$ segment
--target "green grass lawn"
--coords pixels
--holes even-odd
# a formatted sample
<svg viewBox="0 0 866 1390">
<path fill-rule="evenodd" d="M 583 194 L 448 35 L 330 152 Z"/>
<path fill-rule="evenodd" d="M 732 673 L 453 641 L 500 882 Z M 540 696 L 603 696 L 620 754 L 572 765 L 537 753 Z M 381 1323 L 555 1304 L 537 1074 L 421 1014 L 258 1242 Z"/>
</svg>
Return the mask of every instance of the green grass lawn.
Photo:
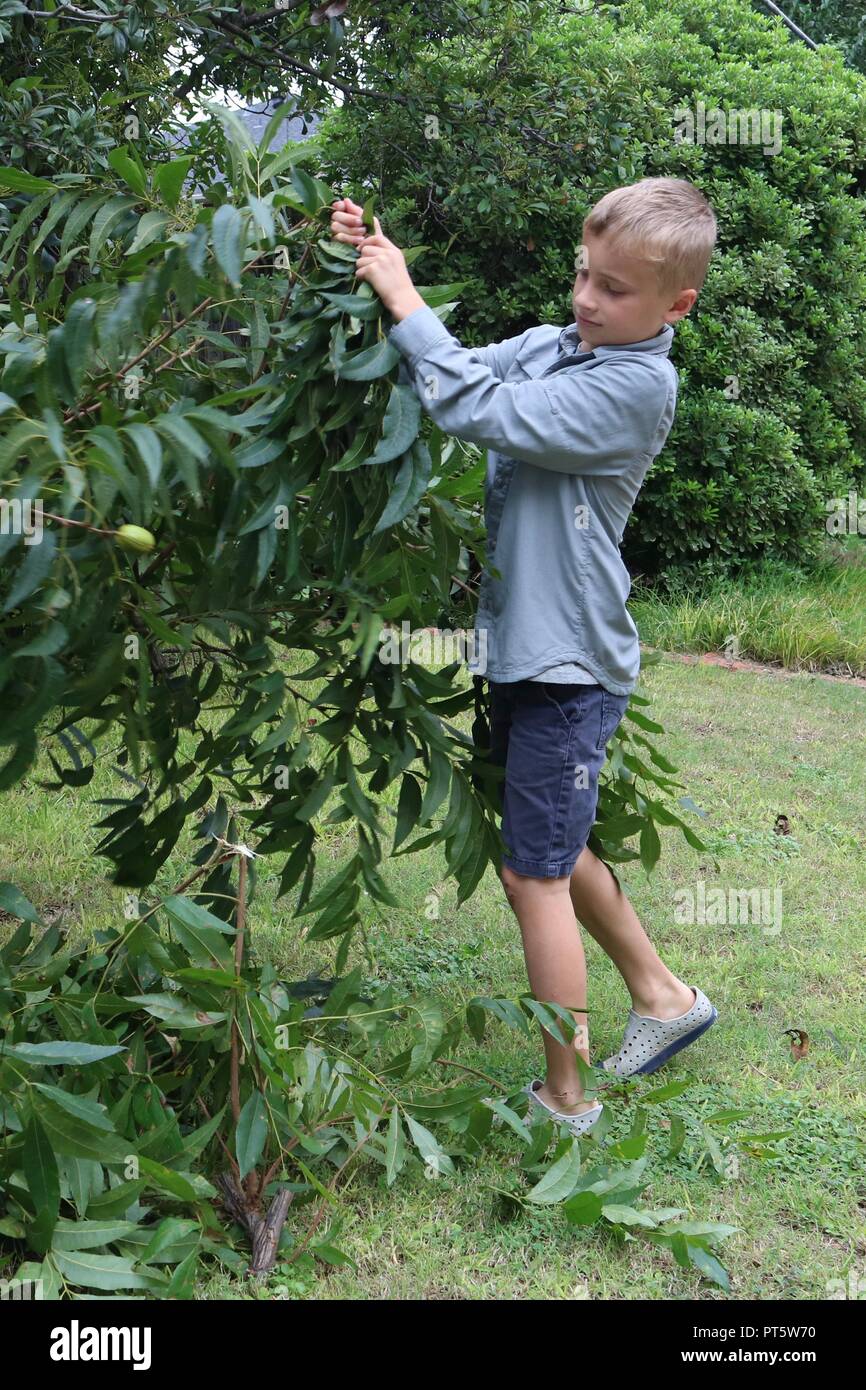
<svg viewBox="0 0 866 1390">
<path fill-rule="evenodd" d="M 866 704 L 863 689 L 806 675 L 786 679 L 664 660 L 646 671 L 640 688 L 654 700 L 648 712 L 670 731 L 657 745 L 678 766 L 685 789 L 708 814 L 694 825 L 713 853 L 697 854 L 675 830 L 664 830 L 662 860 L 649 880 L 639 865 L 626 866 L 619 875 L 660 955 L 683 980 L 700 985 L 720 1010 L 717 1025 L 653 1077 L 628 1084 L 608 1102 L 617 1139 L 629 1133 L 636 1097 L 666 1082 L 691 1077 L 691 1087 L 667 1106 L 650 1108 L 651 1162 L 647 1204 L 685 1207 L 696 1219 L 726 1222 L 739 1228 L 719 1249 L 735 1298 L 825 1300 L 829 1282 L 862 1272 L 866 1245 L 866 1192 L 863 1136 L 866 1113 Z M 259 1296 L 276 1298 L 724 1300 L 725 1294 L 693 1270 L 681 1270 L 666 1251 L 592 1227 L 570 1227 L 558 1207 L 505 1213 L 493 1189 L 518 1168 L 523 1146 L 505 1128 L 478 1166 L 464 1166 L 456 1177 L 427 1178 L 419 1160 L 388 1190 L 378 1163 L 362 1161 L 343 1189 L 344 1224 L 336 1243 L 357 1263 L 302 1277 L 279 1267 Z M 349 956 L 374 978 L 437 994 L 449 1010 L 459 1010 L 472 995 L 516 994 L 527 989 L 519 929 L 492 868 L 460 910 L 439 847 L 381 865 L 401 907 L 382 913 L 372 904 Z M 118 794 L 120 786 L 107 761 L 87 791 L 40 791 L 32 781 L 4 798 L 0 879 L 12 879 L 49 919 L 77 935 L 121 920 L 122 891 L 107 884 L 105 864 L 93 856 L 90 797 Z M 254 949 L 295 979 L 315 970 L 332 974 L 334 943 L 304 943 L 292 921 L 293 894 L 275 904 L 277 868 L 264 862 L 250 916 Z M 756 923 L 686 925 L 676 922 L 674 893 L 703 879 L 708 888 L 782 890 L 782 929 L 776 934 Z M 542 1045 L 491 1021 L 482 1047 L 466 1034 L 456 1060 L 484 1072 L 508 1094 L 541 1072 Z M 618 973 L 586 932 L 592 1058 L 617 1049 L 630 1001 Z M 708 1117 L 726 1110 L 747 1111 L 727 1132 L 791 1131 L 768 1160 L 742 1156 L 728 1176 L 716 1176 L 702 1139 Z M 354 846 L 352 825 L 325 826 L 319 882 L 343 864 Z M 199 1297 L 251 1297 L 248 1286 L 219 1272 L 199 1283 Z M 684 1117 L 689 1139 L 677 1156 L 668 1158 L 665 1130 L 673 1113 Z M 188 871 L 182 845 L 160 874 L 158 889 L 167 893 Z M 787 1029 L 802 1029 L 811 1039 L 807 1057 L 794 1060 Z M 302 1235 L 309 1208 L 290 1212 L 288 1228 Z M 778 813 L 788 816 L 790 835 L 773 833 Z"/>
<path fill-rule="evenodd" d="M 866 676 L 866 538 L 852 535 L 827 543 L 823 562 L 811 573 L 776 564 L 765 564 L 754 576 L 737 581 L 727 578 L 697 588 L 681 583 L 663 595 L 636 580 L 628 605 L 644 643 L 675 652 L 727 651 L 730 655 L 807 671 L 817 670 L 840 675 Z"/>
</svg>

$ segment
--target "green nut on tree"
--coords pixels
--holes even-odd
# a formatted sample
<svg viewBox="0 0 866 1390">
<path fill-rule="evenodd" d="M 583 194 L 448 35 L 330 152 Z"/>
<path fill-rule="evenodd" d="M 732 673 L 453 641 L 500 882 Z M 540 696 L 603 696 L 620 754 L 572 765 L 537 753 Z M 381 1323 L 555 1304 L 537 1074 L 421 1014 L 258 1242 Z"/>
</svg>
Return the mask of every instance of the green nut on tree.
<svg viewBox="0 0 866 1390">
<path fill-rule="evenodd" d="M 126 549 L 141 553 L 153 551 L 156 543 L 155 538 L 150 531 L 137 525 L 125 524 L 115 532 L 115 537 L 118 543 Z"/>
</svg>

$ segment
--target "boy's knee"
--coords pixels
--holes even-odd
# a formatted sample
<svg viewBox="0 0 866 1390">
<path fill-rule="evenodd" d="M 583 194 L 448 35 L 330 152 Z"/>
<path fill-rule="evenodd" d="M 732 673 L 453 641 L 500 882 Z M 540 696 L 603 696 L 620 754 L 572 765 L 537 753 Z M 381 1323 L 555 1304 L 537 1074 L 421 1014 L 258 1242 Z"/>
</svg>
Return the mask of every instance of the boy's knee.
<svg viewBox="0 0 866 1390">
<path fill-rule="evenodd" d="M 507 898 L 513 907 L 520 898 L 533 893 L 552 893 L 568 891 L 569 879 L 567 875 L 559 878 L 543 878 L 522 874 L 505 864 L 501 864 L 499 872 Z"/>
</svg>

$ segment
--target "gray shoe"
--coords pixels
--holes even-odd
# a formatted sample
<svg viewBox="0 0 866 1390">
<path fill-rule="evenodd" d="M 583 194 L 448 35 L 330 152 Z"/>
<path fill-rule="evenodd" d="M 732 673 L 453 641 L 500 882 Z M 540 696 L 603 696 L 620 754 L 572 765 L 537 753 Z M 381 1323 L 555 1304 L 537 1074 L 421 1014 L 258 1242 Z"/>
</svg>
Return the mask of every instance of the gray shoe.
<svg viewBox="0 0 866 1390">
<path fill-rule="evenodd" d="M 698 987 L 690 986 L 696 996 L 693 1007 L 680 1016 L 665 1020 L 637 1014 L 634 1010 L 630 1010 L 621 1048 L 619 1052 L 596 1065 L 605 1071 L 623 1077 L 654 1072 L 675 1054 L 693 1042 L 709 1028 L 718 1016 L 717 1010 Z"/>
<path fill-rule="evenodd" d="M 547 1104 L 536 1093 L 543 1083 L 541 1079 L 536 1078 L 523 1088 L 524 1093 L 528 1095 L 532 1102 L 546 1113 L 546 1118 L 552 1118 L 566 1123 L 576 1136 L 587 1132 L 598 1122 L 603 1110 L 603 1105 L 599 1103 L 587 1111 L 574 1114 L 568 1114 L 557 1111 Z"/>
</svg>

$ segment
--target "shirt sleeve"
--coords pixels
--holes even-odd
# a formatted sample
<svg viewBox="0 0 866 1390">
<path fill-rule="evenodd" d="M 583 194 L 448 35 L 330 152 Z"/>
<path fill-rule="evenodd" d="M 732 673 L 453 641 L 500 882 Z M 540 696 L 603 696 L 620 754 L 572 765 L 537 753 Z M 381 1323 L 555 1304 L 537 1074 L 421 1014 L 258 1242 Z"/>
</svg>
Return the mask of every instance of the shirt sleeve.
<svg viewBox="0 0 866 1390">
<path fill-rule="evenodd" d="M 649 453 L 668 400 L 668 383 L 651 365 L 629 357 L 610 357 L 591 368 L 576 372 L 565 368 L 546 377 L 510 384 L 499 379 L 481 353 L 491 349 L 463 348 L 428 306 L 416 310 L 390 329 L 389 340 L 403 355 L 401 379 L 412 384 L 424 408 L 442 430 L 480 446 L 555 472 L 616 475 L 625 471 L 636 458 Z"/>
<path fill-rule="evenodd" d="M 461 351 L 470 352 L 482 363 L 490 368 L 493 374 L 498 380 L 503 381 L 531 329 L 520 334 L 483 346 L 466 349 L 461 347 Z M 413 385 L 413 376 L 405 356 L 401 358 L 398 370 L 398 383 Z M 394 328 L 389 334 L 389 340 L 395 346 L 400 347 L 400 337 L 394 338 Z M 433 318 L 440 327 L 445 327 L 434 313 Z M 458 342 L 445 329 L 446 336 L 453 342 Z M 403 319 L 395 328 L 402 327 Z"/>
</svg>

